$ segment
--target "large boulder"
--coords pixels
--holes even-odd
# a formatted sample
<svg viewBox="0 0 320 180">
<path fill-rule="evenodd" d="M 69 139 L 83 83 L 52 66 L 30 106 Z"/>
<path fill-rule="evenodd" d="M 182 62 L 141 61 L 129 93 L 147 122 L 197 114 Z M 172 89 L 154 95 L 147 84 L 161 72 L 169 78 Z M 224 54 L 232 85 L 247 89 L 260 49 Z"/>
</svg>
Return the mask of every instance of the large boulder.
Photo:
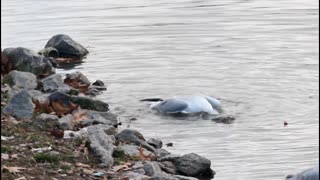
<svg viewBox="0 0 320 180">
<path fill-rule="evenodd" d="M 58 50 L 58 53 L 60 57 L 73 58 L 78 58 L 82 59 L 84 57 L 89 53 L 87 49 L 82 46 L 82 45 L 76 42 L 70 37 L 67 35 L 61 34 L 60 34 L 53 36 L 47 43 L 44 48 L 54 48 Z"/>
<path fill-rule="evenodd" d="M 195 177 L 199 177 L 209 179 L 214 177 L 215 173 L 215 172 L 210 168 L 211 164 L 210 160 L 206 159 L 206 158 L 194 153 L 191 153 L 184 155 L 179 158 L 175 161 L 175 165 L 177 169 L 177 171 L 183 175 Z"/>
<path fill-rule="evenodd" d="M 13 96 L 9 101 L 9 102 L 2 111 L 6 114 L 8 114 L 18 119 L 25 120 L 30 120 L 33 114 L 33 107 L 32 98 L 30 94 L 27 90 L 21 90 L 21 91 L 14 95 Z"/>
<path fill-rule="evenodd" d="M 141 146 L 152 152 L 155 152 L 156 150 L 153 146 L 149 145 L 145 140 L 142 134 L 135 130 L 129 129 L 125 129 L 116 135 L 117 142 L 118 141 L 128 143 L 128 142 L 136 145 L 138 146 L 142 145 Z"/>
<path fill-rule="evenodd" d="M 47 58 L 43 56 L 39 55 L 33 51 L 22 47 L 12 49 L 12 48 L 3 51 L 6 52 L 8 59 L 9 63 L 12 65 L 12 69 L 15 70 L 27 72 L 30 72 L 34 74 L 38 77 L 45 77 L 51 74 L 55 73 L 55 69 L 51 63 L 52 59 L 53 58 Z"/>
<path fill-rule="evenodd" d="M 3 82 L 8 84 L 12 87 L 20 89 L 35 89 L 37 86 L 37 79 L 35 75 L 33 73 L 27 72 L 18 71 L 14 70 L 15 71 L 11 71 L 3 80 Z"/>
</svg>

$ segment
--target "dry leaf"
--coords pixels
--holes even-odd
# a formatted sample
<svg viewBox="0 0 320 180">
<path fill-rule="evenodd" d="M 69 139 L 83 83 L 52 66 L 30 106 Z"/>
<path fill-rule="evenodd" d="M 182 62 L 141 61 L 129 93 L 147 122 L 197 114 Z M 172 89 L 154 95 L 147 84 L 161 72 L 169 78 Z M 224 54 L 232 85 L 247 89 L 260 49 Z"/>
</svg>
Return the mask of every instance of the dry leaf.
<svg viewBox="0 0 320 180">
<path fill-rule="evenodd" d="M 10 173 L 17 173 L 22 172 L 19 170 L 24 170 L 28 168 L 18 167 L 11 167 L 3 166 L 3 169 L 7 169 Z"/>
<path fill-rule="evenodd" d="M 51 113 L 52 111 L 52 110 L 49 105 L 49 99 L 46 99 L 44 103 L 42 103 L 38 100 L 36 99 L 32 99 L 32 101 L 35 107 L 34 108 L 34 112 L 41 113 Z"/>
</svg>

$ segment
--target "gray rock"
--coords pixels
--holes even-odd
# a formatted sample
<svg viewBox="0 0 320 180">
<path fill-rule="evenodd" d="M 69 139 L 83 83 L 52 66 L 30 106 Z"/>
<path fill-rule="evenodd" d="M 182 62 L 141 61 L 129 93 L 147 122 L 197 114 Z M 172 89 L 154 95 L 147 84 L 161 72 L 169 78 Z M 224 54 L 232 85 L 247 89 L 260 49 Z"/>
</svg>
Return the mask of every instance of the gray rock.
<svg viewBox="0 0 320 180">
<path fill-rule="evenodd" d="M 29 89 L 27 90 L 34 89 L 37 87 L 37 79 L 35 75 L 33 73 L 27 72 L 18 71 L 14 70 L 15 71 L 11 71 L 3 80 L 3 82 L 8 84 L 13 87 L 24 89 Z"/>
<path fill-rule="evenodd" d="M 198 178 L 190 177 L 179 175 L 172 175 L 179 180 L 200 180 Z"/>
<path fill-rule="evenodd" d="M 119 145 L 116 149 L 122 151 L 127 155 L 131 157 L 138 157 L 140 153 L 139 152 L 139 147 L 138 147 L 135 145 L 125 144 L 121 144 L 123 145 Z M 143 153 L 145 154 L 143 155 L 150 156 L 148 155 L 153 156 L 155 155 L 149 151 L 144 149 Z"/>
<path fill-rule="evenodd" d="M 84 139 L 88 139 L 88 128 L 91 128 L 95 126 L 99 128 L 102 129 L 108 136 L 109 134 L 112 139 L 112 141 L 115 141 L 114 135 L 116 132 L 116 128 L 112 127 L 114 126 L 100 125 L 94 125 L 94 126 L 86 127 L 83 128 L 78 131 L 65 130 L 64 133 L 64 139 L 77 138 Z"/>
<path fill-rule="evenodd" d="M 162 172 L 163 173 L 157 173 L 152 176 L 149 180 L 179 180 L 173 176 Z"/>
<path fill-rule="evenodd" d="M 145 180 L 149 179 L 149 177 L 145 175 L 139 173 L 133 172 L 127 171 L 129 172 L 125 172 L 122 174 L 120 179 L 127 179 L 124 177 L 126 177 L 130 180 Z"/>
<path fill-rule="evenodd" d="M 160 159 L 166 156 L 171 154 L 171 153 L 164 149 L 156 149 L 156 150 L 155 154 L 157 159 Z"/>
<path fill-rule="evenodd" d="M 69 115 L 64 116 L 58 120 L 58 127 L 63 130 L 72 130 L 74 128 L 73 117 L 71 114 L 67 114 Z"/>
<path fill-rule="evenodd" d="M 32 99 L 30 93 L 26 90 L 21 90 L 20 92 L 14 95 L 13 96 L 9 101 L 7 105 L 3 110 L 3 113 L 10 115 L 18 119 L 24 120 L 29 120 L 32 118 L 33 110 L 34 109 L 33 106 Z"/>
<path fill-rule="evenodd" d="M 63 92 L 67 92 L 70 91 L 71 87 L 65 84 L 64 83 L 61 75 L 59 74 L 53 74 L 41 80 L 44 93 L 45 92 L 53 92 L 57 90 L 59 90 Z"/>
<path fill-rule="evenodd" d="M 91 110 L 87 111 L 85 115 L 85 119 L 80 122 L 83 127 L 99 124 L 112 125 L 114 125 L 118 123 L 117 119 L 107 119 L 103 117 L 100 113 L 101 112 L 93 111 L 89 111 Z"/>
<path fill-rule="evenodd" d="M 76 81 L 80 84 L 85 85 L 89 85 L 90 83 L 90 82 L 87 77 L 82 74 L 81 72 L 77 71 L 75 72 L 70 74 L 66 74 L 66 79 L 65 77 L 64 82 L 69 81 Z"/>
<path fill-rule="evenodd" d="M 183 175 L 185 175 L 195 177 L 200 177 L 213 178 L 215 173 L 210 169 L 211 161 L 201 156 L 194 153 L 190 153 L 185 155 L 184 155 L 179 158 L 175 161 L 175 165 L 177 169 L 177 171 Z"/>
<path fill-rule="evenodd" d="M 50 61 L 50 59 L 43 56 L 39 55 L 33 51 L 30 50 L 25 48 L 20 47 L 8 50 L 7 51 L 7 56 L 9 60 L 9 61 L 12 65 L 13 69 L 16 70 L 26 72 L 30 72 L 34 74 L 38 77 L 42 77 L 50 75 L 55 73 L 55 70 Z"/>
<path fill-rule="evenodd" d="M 148 144 L 145 140 L 142 134 L 137 131 L 130 129 L 124 129 L 124 130 L 117 134 L 116 137 L 117 141 L 129 142 L 134 144 L 138 146 L 140 146 L 140 145 L 148 150 L 152 152 L 155 152 L 155 148 Z"/>
<path fill-rule="evenodd" d="M 235 121 L 235 117 L 230 115 L 219 115 L 221 116 L 217 116 L 212 119 L 212 121 L 215 121 L 217 123 L 221 123 L 230 124 L 234 122 Z"/>
<path fill-rule="evenodd" d="M 50 130 L 56 127 L 59 123 L 58 118 L 59 120 L 58 116 L 49 114 L 41 113 L 43 114 L 38 115 L 34 121 L 32 122 L 34 126 L 35 127 L 36 127 L 41 130 Z"/>
<path fill-rule="evenodd" d="M 152 138 L 148 140 L 147 143 L 152 146 L 156 148 L 157 149 L 163 148 L 162 147 L 163 144 L 161 140 Z"/>
<path fill-rule="evenodd" d="M 48 98 L 50 94 L 48 93 L 44 93 L 40 91 L 36 90 L 30 90 L 29 92 L 30 94 L 34 100 L 38 100 L 40 103 L 44 103 Z"/>
<path fill-rule="evenodd" d="M 147 161 L 143 163 L 144 165 L 144 170 L 146 175 L 151 176 L 152 176 L 157 173 L 162 173 L 161 169 L 158 164 L 159 163 L 151 161 Z"/>
<path fill-rule="evenodd" d="M 159 159 L 159 161 L 168 161 L 173 162 L 177 161 L 180 157 L 179 155 L 174 154 L 171 154 L 167 155 Z"/>
<path fill-rule="evenodd" d="M 175 165 L 171 162 L 169 161 L 165 161 L 161 162 L 158 162 L 158 164 L 162 171 L 163 171 L 170 174 L 177 174 Z"/>
<path fill-rule="evenodd" d="M 78 43 L 76 42 L 67 35 L 60 34 L 54 36 L 49 40 L 45 46 L 45 48 L 47 48 L 51 47 L 56 48 L 59 52 L 60 57 L 76 57 L 81 59 L 89 53 L 88 50 Z"/>
<path fill-rule="evenodd" d="M 100 165 L 104 167 L 110 168 L 113 164 L 113 159 L 112 155 L 113 153 L 113 149 L 114 137 L 110 136 L 105 133 L 105 129 L 100 126 L 101 125 L 97 126 L 91 126 L 87 128 L 88 138 L 88 139 L 90 143 L 89 148 L 91 153 L 95 156 L 99 157 L 101 163 Z"/>
</svg>

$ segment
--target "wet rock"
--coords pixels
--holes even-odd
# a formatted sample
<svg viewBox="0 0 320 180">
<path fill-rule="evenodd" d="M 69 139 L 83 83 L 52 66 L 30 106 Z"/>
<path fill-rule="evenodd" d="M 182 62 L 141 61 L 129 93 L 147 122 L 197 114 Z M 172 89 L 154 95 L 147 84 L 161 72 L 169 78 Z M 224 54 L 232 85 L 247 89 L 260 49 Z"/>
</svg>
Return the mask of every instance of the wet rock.
<svg viewBox="0 0 320 180">
<path fill-rule="evenodd" d="M 99 95 L 100 93 L 100 91 L 96 89 L 89 88 L 88 91 L 85 92 L 85 95 L 93 97 Z"/>
<path fill-rule="evenodd" d="M 3 110 L 3 113 L 10 115 L 18 119 L 24 120 L 30 120 L 32 116 L 33 112 L 33 106 L 32 99 L 30 93 L 26 90 L 21 90 L 21 91 L 14 95 L 13 96 L 9 101 L 7 105 Z"/>
<path fill-rule="evenodd" d="M 107 111 L 109 111 L 109 105 L 106 103 L 102 101 L 96 100 L 90 99 L 92 98 L 83 97 L 71 96 L 71 102 L 72 102 L 79 105 L 81 108 L 90 110 L 106 112 Z"/>
<path fill-rule="evenodd" d="M 67 35 L 61 34 L 53 36 L 50 40 L 49 40 L 45 46 L 45 48 L 49 48 L 49 47 L 57 49 L 59 53 L 59 57 L 63 57 L 72 58 L 74 57 L 82 59 L 84 57 L 89 53 L 88 50 L 78 43 L 76 42 Z"/>
<path fill-rule="evenodd" d="M 156 149 L 155 156 L 156 154 L 157 159 L 160 159 L 166 156 L 171 154 L 171 153 L 164 149 Z"/>
<path fill-rule="evenodd" d="M 148 144 L 145 140 L 142 134 L 137 131 L 130 129 L 124 129 L 124 130 L 117 134 L 116 137 L 117 141 L 127 142 L 132 143 L 138 146 L 140 146 L 140 145 L 148 150 L 152 152 L 155 152 L 155 148 Z"/>
<path fill-rule="evenodd" d="M 235 121 L 235 117 L 233 116 L 229 116 L 231 115 L 225 116 L 222 115 L 220 116 L 215 117 L 211 120 L 216 122 L 219 123 L 223 123 L 230 124 L 234 122 Z"/>
<path fill-rule="evenodd" d="M 175 161 L 175 165 L 177 169 L 177 171 L 183 175 L 185 175 L 194 177 L 198 177 L 209 178 L 207 179 L 213 178 L 215 173 L 214 171 L 210 169 L 211 162 L 207 159 L 194 153 L 191 153 L 184 155 L 179 158 Z"/>
<path fill-rule="evenodd" d="M 19 71 L 13 70 L 15 71 L 11 71 L 3 80 L 3 82 L 8 84 L 12 87 L 24 89 L 35 89 L 37 86 L 37 79 L 35 75 L 29 72 L 25 72 Z"/>
<path fill-rule="evenodd" d="M 200 180 L 198 178 L 190 177 L 179 175 L 172 175 L 179 180 Z"/>
<path fill-rule="evenodd" d="M 113 158 L 112 156 L 113 152 L 113 148 L 114 138 L 111 137 L 113 136 L 108 135 L 105 133 L 105 129 L 101 128 L 101 126 L 91 126 L 87 128 L 88 135 L 88 139 L 90 143 L 89 147 L 90 151 L 93 155 L 98 157 L 101 162 L 100 166 L 110 168 L 113 164 Z"/>
<path fill-rule="evenodd" d="M 60 74 L 53 74 L 41 80 L 42 84 L 43 92 L 53 92 L 57 90 L 59 90 L 63 92 L 66 92 L 70 91 L 71 87 L 65 84 L 64 83 L 62 77 Z"/>
<path fill-rule="evenodd" d="M 163 172 L 161 173 L 157 173 L 152 176 L 149 180 L 178 180 L 178 179 L 171 175 L 167 174 Z"/>
<path fill-rule="evenodd" d="M 169 161 L 165 161 L 161 162 L 158 162 L 158 164 L 162 171 L 163 171 L 170 174 L 177 174 L 175 165 L 171 162 Z"/>
<path fill-rule="evenodd" d="M 97 80 L 93 83 L 92 84 L 92 85 L 97 86 L 103 87 L 106 85 L 102 82 L 104 81 L 98 80 Z"/>
<path fill-rule="evenodd" d="M 85 97 L 71 96 L 65 93 L 58 91 L 56 91 L 49 95 L 50 104 L 55 101 L 62 102 L 66 107 L 71 102 L 78 105 L 83 109 L 91 110 L 96 111 L 101 111 L 105 112 L 109 110 L 109 106 L 107 103 L 97 100 L 95 100 L 88 98 Z"/>
<path fill-rule="evenodd" d="M 82 74 L 81 72 L 77 71 L 76 72 L 68 74 L 66 74 L 66 79 L 65 77 L 64 82 L 76 82 L 83 85 L 89 85 L 90 83 L 90 82 L 87 77 Z"/>
<path fill-rule="evenodd" d="M 158 149 L 162 148 L 162 144 L 163 144 L 161 140 L 152 138 L 148 140 L 147 143 L 157 149 Z"/>
<path fill-rule="evenodd" d="M 44 113 L 43 113 L 39 115 L 38 115 L 34 121 L 32 122 L 34 126 L 41 130 L 50 130 L 57 126 L 58 126 L 59 123 L 58 118 L 59 120 L 58 116 Z"/>
<path fill-rule="evenodd" d="M 151 176 L 152 176 L 157 173 L 162 173 L 161 169 L 157 163 L 158 162 L 149 161 L 147 161 L 143 163 L 144 165 L 144 170 L 146 175 Z"/>
<path fill-rule="evenodd" d="M 100 112 L 94 111 L 87 111 L 85 115 L 85 119 L 84 119 L 79 123 L 81 123 L 83 127 L 99 124 L 111 125 L 111 126 L 116 124 L 118 123 L 117 119 L 111 118 L 105 118 Z M 105 113 L 109 113 L 109 114 L 111 113 L 107 112 Z"/>
<path fill-rule="evenodd" d="M 64 116 L 58 120 L 58 127 L 63 130 L 72 130 L 74 128 L 73 117 L 71 114 L 67 114 L 69 115 Z"/>
<path fill-rule="evenodd" d="M 20 47 L 12 49 L 6 51 L 8 52 L 7 56 L 9 61 L 12 65 L 13 70 L 16 70 L 26 72 L 30 72 L 34 74 L 38 77 L 45 77 L 56 72 L 53 66 L 50 61 L 50 59 L 43 56 L 39 55 L 33 51 L 30 50 L 25 48 Z"/>
<path fill-rule="evenodd" d="M 119 145 L 116 149 L 124 152 L 127 156 L 132 157 L 139 157 L 139 147 L 138 147 L 134 145 L 126 144 L 122 144 L 124 145 Z M 150 156 L 148 155 L 155 156 L 150 151 L 146 150 L 144 150 L 143 153 L 146 156 Z"/>
</svg>

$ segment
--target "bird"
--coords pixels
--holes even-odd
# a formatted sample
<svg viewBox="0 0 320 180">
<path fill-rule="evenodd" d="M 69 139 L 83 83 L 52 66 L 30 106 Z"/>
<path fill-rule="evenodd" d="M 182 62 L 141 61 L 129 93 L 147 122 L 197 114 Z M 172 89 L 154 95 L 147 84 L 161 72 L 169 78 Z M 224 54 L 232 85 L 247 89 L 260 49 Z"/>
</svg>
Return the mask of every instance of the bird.
<svg viewBox="0 0 320 180">
<path fill-rule="evenodd" d="M 182 96 L 180 97 L 178 96 L 170 98 L 164 100 L 160 98 L 155 98 L 143 99 L 140 101 L 147 101 L 151 102 L 151 109 L 164 114 L 183 114 L 187 115 L 201 113 L 206 113 L 210 115 L 218 115 L 222 113 L 222 109 L 220 101 L 218 99 L 214 98 L 204 95 L 196 95 L 192 96 Z"/>
<path fill-rule="evenodd" d="M 286 180 L 319 180 L 319 165 L 316 166 L 312 168 L 307 169 L 294 175 L 288 175 L 286 178 Z"/>
</svg>

